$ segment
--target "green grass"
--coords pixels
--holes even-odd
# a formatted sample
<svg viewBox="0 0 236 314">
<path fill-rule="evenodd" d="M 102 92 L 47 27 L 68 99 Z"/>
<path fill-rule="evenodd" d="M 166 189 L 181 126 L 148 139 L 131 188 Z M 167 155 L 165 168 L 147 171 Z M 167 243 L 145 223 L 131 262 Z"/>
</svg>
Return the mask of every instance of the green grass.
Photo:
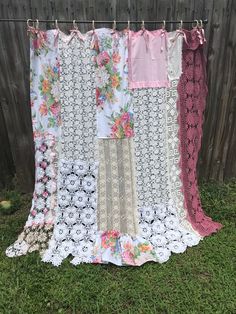
<svg viewBox="0 0 236 314">
<path fill-rule="evenodd" d="M 0 215 L 0 313 L 41 313 L 140 313 L 184 313 L 188 314 L 197 313 L 236 313 L 236 289 L 235 276 L 236 236 L 235 232 L 236 210 L 236 182 L 232 181 L 226 184 L 206 183 L 201 184 L 201 190 L 202 202 L 206 212 L 213 218 L 223 223 L 224 227 L 220 232 L 203 240 L 197 247 L 189 248 L 184 254 L 173 254 L 169 261 L 163 264 L 148 263 L 140 267 L 118 267 L 111 265 L 80 265 L 75 267 L 67 261 L 58 268 L 42 263 L 37 253 L 12 259 L 5 257 L 4 252 L 7 246 L 14 241 L 24 225 L 30 204 L 30 195 L 21 197 L 21 205 L 18 211 L 11 215 Z"/>
</svg>

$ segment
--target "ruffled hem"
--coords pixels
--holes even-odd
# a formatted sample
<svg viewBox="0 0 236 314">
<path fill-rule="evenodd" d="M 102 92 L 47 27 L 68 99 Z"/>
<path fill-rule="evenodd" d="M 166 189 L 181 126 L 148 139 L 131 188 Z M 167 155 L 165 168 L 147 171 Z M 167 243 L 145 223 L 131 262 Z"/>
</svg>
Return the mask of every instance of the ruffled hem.
<svg viewBox="0 0 236 314">
<path fill-rule="evenodd" d="M 96 237 L 95 244 L 93 251 L 92 261 L 93 263 L 104 264 L 111 263 L 120 266 L 140 266 L 145 263 L 151 261 L 161 263 L 168 261 L 172 253 L 184 253 L 188 247 L 196 246 L 200 242 L 201 238 L 193 234 L 186 232 L 182 236 L 181 240 L 176 237 L 176 239 L 174 238 L 165 245 L 161 244 L 163 237 L 162 235 L 153 236 L 148 240 L 139 235 L 133 236 L 126 234 L 122 234 L 117 231 L 111 230 L 113 231 L 100 231 Z"/>
<path fill-rule="evenodd" d="M 122 234 L 118 231 L 110 230 L 112 231 L 99 232 L 96 238 L 95 245 L 93 251 L 93 258 L 92 256 L 93 263 L 110 263 L 114 264 L 118 266 L 139 266 L 147 262 L 152 261 L 158 262 L 156 254 L 153 247 L 150 242 L 139 236 L 134 237 L 130 235 L 126 234 Z"/>
</svg>

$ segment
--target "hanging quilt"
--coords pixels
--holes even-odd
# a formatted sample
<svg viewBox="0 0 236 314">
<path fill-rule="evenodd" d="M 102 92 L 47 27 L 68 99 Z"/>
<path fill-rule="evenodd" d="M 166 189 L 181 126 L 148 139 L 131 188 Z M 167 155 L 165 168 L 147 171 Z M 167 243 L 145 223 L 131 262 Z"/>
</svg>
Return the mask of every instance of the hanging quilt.
<svg viewBox="0 0 236 314">
<path fill-rule="evenodd" d="M 143 30 L 135 32 L 129 30 L 119 31 L 103 28 L 82 34 L 76 28 L 67 35 L 58 30 L 43 31 L 29 27 L 30 41 L 31 87 L 31 107 L 35 149 L 35 185 L 31 209 L 23 231 L 15 242 L 7 248 L 6 254 L 10 257 L 23 255 L 33 251 L 39 251 L 43 261 L 59 266 L 67 256 L 72 256 L 71 263 L 75 265 L 82 263 L 112 263 L 120 266 L 125 265 L 139 266 L 148 261 L 166 262 L 173 253 L 182 253 L 190 246 L 197 245 L 203 237 L 219 230 L 221 225 L 205 215 L 201 205 L 197 183 L 196 166 L 201 143 L 203 115 L 207 90 L 203 49 L 205 38 L 202 28 L 195 28 L 191 31 L 179 30 L 170 33 L 163 29 L 154 31 Z"/>
</svg>

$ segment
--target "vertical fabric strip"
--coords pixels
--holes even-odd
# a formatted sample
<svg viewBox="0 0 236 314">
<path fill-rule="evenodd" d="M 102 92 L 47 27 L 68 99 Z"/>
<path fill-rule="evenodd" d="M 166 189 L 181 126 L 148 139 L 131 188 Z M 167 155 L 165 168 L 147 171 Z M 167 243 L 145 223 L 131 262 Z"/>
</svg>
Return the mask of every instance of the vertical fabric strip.
<svg viewBox="0 0 236 314">
<path fill-rule="evenodd" d="M 96 137 L 96 107 L 94 80 L 94 64 L 92 59 L 91 38 L 89 34 L 83 36 L 77 31 L 67 36 L 61 32 L 59 38 L 59 47 L 61 66 L 60 84 L 61 83 L 60 97 L 62 108 L 62 122 L 61 143 L 59 159 L 60 159 L 58 170 L 59 174 L 58 185 L 58 207 L 56 211 L 56 221 L 48 249 L 43 256 L 43 261 L 52 263 L 57 266 L 70 254 L 75 258 L 70 262 L 76 265 L 82 262 L 91 262 L 92 250 L 94 244 L 97 227 L 96 219 L 97 215 L 97 177 L 98 163 L 96 159 L 97 154 Z"/>
<path fill-rule="evenodd" d="M 115 230 L 121 233 L 127 233 L 134 236 L 138 231 L 138 223 L 136 201 L 136 193 L 134 173 L 133 169 L 134 163 L 132 148 L 131 143 L 132 139 L 99 139 L 99 170 L 98 193 L 98 218 L 97 218 L 99 230 L 103 231 L 110 230 Z M 104 192 L 106 193 L 104 197 Z"/>
<path fill-rule="evenodd" d="M 57 167 L 58 155 L 58 142 L 60 134 L 61 121 L 60 116 L 59 89 L 59 79 L 58 44 L 57 40 L 58 30 L 53 30 L 43 31 L 30 28 L 30 95 L 32 122 L 35 151 L 35 183 L 32 204 L 24 229 L 19 236 L 15 243 L 8 247 L 5 254 L 9 257 L 24 255 L 28 252 L 38 251 L 42 254 L 48 246 L 48 242 L 51 236 L 54 223 L 56 200 Z"/>
<path fill-rule="evenodd" d="M 198 189 L 197 176 L 197 165 L 198 155 L 201 145 L 203 114 L 205 107 L 206 94 L 207 94 L 205 61 L 203 51 L 204 35 L 194 28 L 192 31 L 184 31 L 188 42 L 184 44 L 183 51 L 183 61 L 182 65 L 183 71 L 178 86 L 178 92 L 179 96 L 177 104 L 179 113 L 178 120 L 180 126 L 179 131 L 179 135 L 181 158 L 181 177 L 183 185 L 185 203 L 188 213 L 188 218 L 192 225 L 202 236 L 206 236 L 218 230 L 223 226 L 220 223 L 214 222 L 211 218 L 206 216 L 202 208 Z"/>
</svg>

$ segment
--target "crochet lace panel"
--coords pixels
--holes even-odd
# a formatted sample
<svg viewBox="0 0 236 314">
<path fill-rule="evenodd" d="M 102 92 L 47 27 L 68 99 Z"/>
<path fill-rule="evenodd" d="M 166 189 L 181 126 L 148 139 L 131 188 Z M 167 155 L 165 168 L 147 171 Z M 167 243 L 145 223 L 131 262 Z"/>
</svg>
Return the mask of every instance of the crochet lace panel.
<svg viewBox="0 0 236 314">
<path fill-rule="evenodd" d="M 171 254 L 171 252 L 176 253 L 182 253 L 186 250 L 188 246 L 193 246 L 199 244 L 200 238 L 196 233 L 192 232 L 181 226 L 180 222 L 178 218 L 176 207 L 174 205 L 161 203 L 156 205 L 140 208 L 140 225 L 142 232 L 143 237 L 149 241 L 153 245 L 158 261 L 162 263 L 168 260 Z"/>
<path fill-rule="evenodd" d="M 133 94 L 134 114 L 135 117 L 134 122 L 135 138 L 134 136 L 137 182 L 138 207 L 143 207 L 162 202 L 166 202 L 169 198 L 169 192 L 167 186 L 168 182 L 167 171 L 166 144 L 166 121 L 165 117 L 166 113 L 166 88 L 146 88 L 139 90 L 134 90 Z"/>
<path fill-rule="evenodd" d="M 193 232 L 183 227 L 180 222 L 175 204 L 172 198 L 168 175 L 167 133 L 166 116 L 167 92 L 165 88 L 157 89 L 147 88 L 149 89 L 135 90 L 133 100 L 134 101 L 135 129 L 135 138 L 134 136 L 136 164 L 137 184 L 138 205 L 141 217 L 140 220 L 140 226 L 142 230 L 142 234 L 156 249 L 156 253 L 160 261 L 167 260 L 172 252 L 181 252 L 185 250 L 188 245 L 196 245 L 201 238 Z M 187 234 L 190 240 L 187 244 L 182 238 Z M 164 237 L 167 241 L 159 242 L 159 239 Z M 172 236 L 167 235 L 171 232 Z"/>
<path fill-rule="evenodd" d="M 99 166 L 98 189 L 98 226 L 99 230 L 115 230 L 123 233 L 127 233 L 133 235 L 138 233 L 138 221 L 136 197 L 135 179 L 134 170 L 133 143 L 132 139 L 119 139 L 115 140 L 111 139 L 102 140 L 99 140 Z"/>
<path fill-rule="evenodd" d="M 75 36 L 68 36 L 62 35 L 59 38 L 59 47 L 61 66 L 61 72 L 60 81 L 61 87 L 60 98 L 62 109 L 62 122 L 61 139 L 58 186 L 58 206 L 56 210 L 56 224 L 54 225 L 53 236 L 49 243 L 49 247 L 43 257 L 43 261 L 52 263 L 57 266 L 70 254 L 76 257 L 76 263 L 83 262 L 90 262 L 96 228 L 97 188 L 97 171 L 98 165 L 95 161 L 96 147 L 96 108 L 93 78 L 94 74 L 94 67 L 90 45 L 91 39 L 88 35 L 83 39 L 76 34 Z"/>
<path fill-rule="evenodd" d="M 57 215 L 52 238 L 49 243 L 49 247 L 43 257 L 43 261 L 50 262 L 56 266 L 60 265 L 63 260 L 64 259 L 71 254 L 77 259 L 77 263 L 82 262 L 91 262 L 92 249 L 94 245 L 95 235 L 97 229 L 96 222 L 96 214 L 97 200 L 96 189 L 97 173 L 98 163 L 89 163 L 82 161 L 70 162 L 72 161 L 61 160 L 59 166 L 58 201 Z"/>
<path fill-rule="evenodd" d="M 96 102 L 94 80 L 95 67 L 93 60 L 93 53 L 90 47 L 91 39 L 88 34 L 84 40 L 76 36 L 64 38 L 65 34 L 59 37 L 59 50 L 61 67 L 60 86 L 61 115 L 63 123 L 61 141 L 61 152 L 64 158 L 74 160 L 78 159 L 81 160 L 94 161 L 95 156 L 96 136 Z"/>
<path fill-rule="evenodd" d="M 174 203 L 177 209 L 177 214 L 179 219 L 182 226 L 189 230 L 194 232 L 194 230 L 190 224 L 187 219 L 187 209 L 185 209 L 182 183 L 180 177 L 181 169 L 180 164 L 179 140 L 178 135 L 179 127 L 177 119 L 178 114 L 176 105 L 178 96 L 177 88 L 178 80 L 171 80 L 171 87 L 167 89 L 166 108 L 166 120 L 167 142 L 167 159 L 168 179 L 168 183 L 170 194 L 170 196 Z"/>
<path fill-rule="evenodd" d="M 182 72 L 182 50 L 183 36 L 180 32 L 176 31 L 171 32 L 167 33 L 167 47 L 168 53 L 167 51 L 168 67 L 168 77 L 170 81 L 179 79 L 180 76 Z"/>
<path fill-rule="evenodd" d="M 23 255 L 36 250 L 43 251 L 47 248 L 47 245 L 51 235 L 53 226 L 55 213 L 54 209 L 56 205 L 56 186 L 57 164 L 57 144 L 55 139 L 43 139 L 37 138 L 35 141 L 35 186 L 33 196 L 31 209 L 23 231 L 19 236 L 15 243 L 8 247 L 5 254 L 10 257 Z"/>
<path fill-rule="evenodd" d="M 199 42 L 199 37 L 197 37 L 194 30 L 191 32 L 186 32 L 188 45 L 185 44 L 185 47 L 183 51 L 183 65 L 182 63 L 183 72 L 178 85 L 178 92 L 179 96 L 177 104 L 179 113 L 178 120 L 180 126 L 179 131 L 179 138 L 180 144 L 179 148 L 181 153 L 181 179 L 183 183 L 183 188 L 185 204 L 188 211 L 188 218 L 194 228 L 203 236 L 209 235 L 221 228 L 221 224 L 212 221 L 212 219 L 206 216 L 202 208 L 198 188 L 196 168 L 197 164 L 199 149 L 200 151 L 202 133 L 203 113 L 205 106 L 205 101 L 207 92 L 205 72 L 205 63 L 202 46 Z"/>
</svg>

